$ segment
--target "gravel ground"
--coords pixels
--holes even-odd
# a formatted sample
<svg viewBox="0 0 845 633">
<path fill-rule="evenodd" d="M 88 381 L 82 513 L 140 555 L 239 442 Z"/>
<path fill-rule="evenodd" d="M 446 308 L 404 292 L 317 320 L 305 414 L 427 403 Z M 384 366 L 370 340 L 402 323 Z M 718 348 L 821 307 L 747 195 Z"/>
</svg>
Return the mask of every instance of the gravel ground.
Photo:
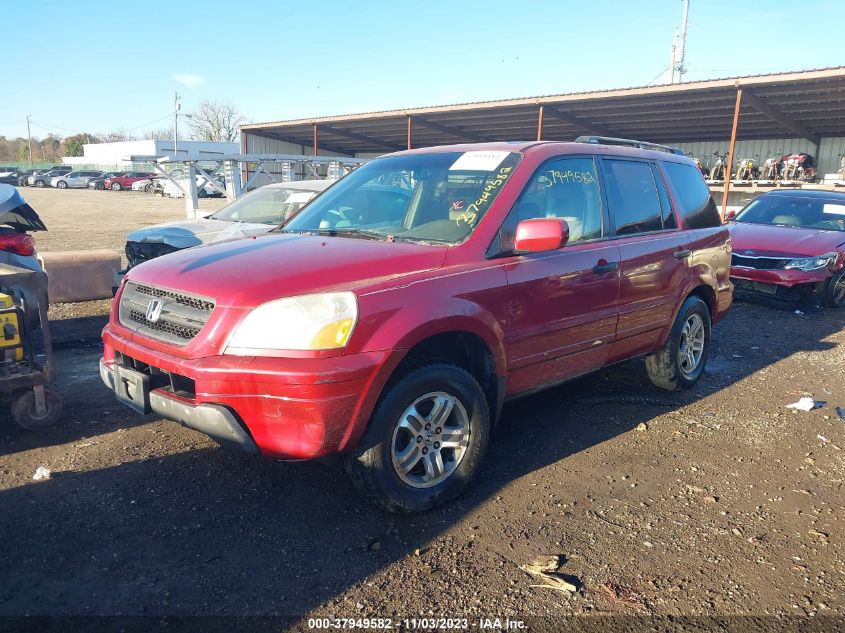
<svg viewBox="0 0 845 633">
<path fill-rule="evenodd" d="M 841 630 L 843 624 L 845 425 L 834 410 L 845 405 L 845 312 L 808 311 L 804 314 L 741 303 L 714 332 L 712 357 L 703 380 L 690 392 L 667 394 L 650 387 L 640 360 L 507 404 L 480 476 L 467 495 L 448 506 L 421 516 L 389 517 L 355 496 L 338 463 L 284 464 L 222 450 L 202 434 L 121 408 L 97 378 L 98 335 L 108 309 L 108 301 L 51 307 L 66 412 L 61 426 L 35 434 L 17 430 L 8 419 L 0 433 L 0 615 L 277 615 L 359 617 L 463 616 L 473 618 L 575 615 L 758 616 L 813 616 L 813 630 Z M 551 555 L 575 591 L 552 590 L 519 567 Z M 67 236 L 57 231 L 53 248 L 74 245 L 75 226 L 43 204 L 47 226 L 71 226 Z M 806 392 L 828 404 L 812 412 L 792 412 L 784 407 Z M 117 248 L 121 231 L 107 228 L 84 246 Z M 50 480 L 32 481 L 33 472 L 42 465 L 53 470 Z M 110 200 L 133 194 L 81 193 Z M 783 620 L 764 620 L 772 631 L 782 629 Z M 57 198 L 79 192 L 33 192 Z"/>
</svg>

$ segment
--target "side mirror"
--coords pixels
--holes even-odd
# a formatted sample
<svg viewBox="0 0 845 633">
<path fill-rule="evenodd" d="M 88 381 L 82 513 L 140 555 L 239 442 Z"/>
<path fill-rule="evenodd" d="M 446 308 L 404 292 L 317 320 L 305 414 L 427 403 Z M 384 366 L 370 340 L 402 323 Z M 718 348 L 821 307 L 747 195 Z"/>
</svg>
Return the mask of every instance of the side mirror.
<svg viewBox="0 0 845 633">
<path fill-rule="evenodd" d="M 737 214 L 736 210 L 728 210 L 725 216 L 725 221 L 730 221 L 734 220 Z"/>
<path fill-rule="evenodd" d="M 514 250 L 519 253 L 532 253 L 556 250 L 565 245 L 569 238 L 569 228 L 566 220 L 558 218 L 534 218 L 520 221 L 516 228 L 514 240 Z"/>
</svg>

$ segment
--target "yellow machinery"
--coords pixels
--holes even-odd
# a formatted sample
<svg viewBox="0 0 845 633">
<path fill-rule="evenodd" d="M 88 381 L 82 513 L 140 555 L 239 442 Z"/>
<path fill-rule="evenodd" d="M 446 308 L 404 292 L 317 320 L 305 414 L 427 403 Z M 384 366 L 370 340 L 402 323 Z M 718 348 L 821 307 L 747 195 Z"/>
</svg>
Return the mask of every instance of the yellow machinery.
<svg viewBox="0 0 845 633">
<path fill-rule="evenodd" d="M 19 426 L 29 430 L 43 429 L 56 423 L 62 412 L 62 399 L 60 394 L 49 386 L 55 377 L 54 360 L 47 313 L 47 277 L 43 271 L 35 271 L 0 263 L 0 397 L 11 399 L 11 416 Z"/>
<path fill-rule="evenodd" d="M 20 327 L 17 311 L 6 311 L 3 309 L 13 308 L 14 301 L 11 295 L 0 292 L 0 310 L 4 310 L 0 315 L 0 350 L 2 353 L 2 360 L 7 361 L 15 361 L 20 362 L 23 358 L 23 347 L 21 346 Z"/>
</svg>

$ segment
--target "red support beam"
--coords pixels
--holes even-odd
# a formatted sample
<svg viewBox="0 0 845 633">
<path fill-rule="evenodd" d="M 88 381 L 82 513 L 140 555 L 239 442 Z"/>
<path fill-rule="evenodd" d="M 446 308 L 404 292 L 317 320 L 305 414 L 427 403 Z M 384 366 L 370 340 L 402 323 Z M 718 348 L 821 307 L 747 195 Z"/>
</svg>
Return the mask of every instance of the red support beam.
<svg viewBox="0 0 845 633">
<path fill-rule="evenodd" d="M 739 122 L 742 99 L 742 88 L 737 85 L 735 106 L 732 127 L 731 135 L 725 170 L 725 174 L 724 187 L 722 201 L 722 217 L 723 221 L 727 211 L 728 197 L 729 193 L 737 132 Z"/>
<path fill-rule="evenodd" d="M 542 139 L 543 115 L 544 113 L 544 106 L 541 104 L 539 107 L 538 118 L 537 141 L 541 141 Z"/>
</svg>

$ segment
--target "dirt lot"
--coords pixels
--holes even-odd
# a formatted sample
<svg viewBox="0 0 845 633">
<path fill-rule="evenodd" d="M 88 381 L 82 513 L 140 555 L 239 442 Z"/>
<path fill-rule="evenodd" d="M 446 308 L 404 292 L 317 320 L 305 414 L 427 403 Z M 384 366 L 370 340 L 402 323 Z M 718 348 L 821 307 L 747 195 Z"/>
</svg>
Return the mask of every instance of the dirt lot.
<svg viewBox="0 0 845 633">
<path fill-rule="evenodd" d="M 63 190 L 48 188 L 38 189 L 30 187 L 20 189 L 26 200 L 40 214 L 49 231 L 35 234 L 39 251 L 102 249 L 123 251 L 125 234 L 136 229 L 164 222 L 185 219 L 185 203 L 183 199 L 164 198 L 140 192 L 125 191 Z M 200 199 L 200 210 L 202 214 L 210 213 L 222 207 L 226 201 L 221 198 Z"/>
<path fill-rule="evenodd" d="M 66 412 L 62 426 L 40 433 L 21 432 L 6 418 L 0 436 L 0 615 L 33 614 L 234 615 L 417 616 L 515 617 L 590 614 L 655 615 L 814 615 L 816 630 L 836 630 L 845 615 L 843 545 L 845 538 L 845 423 L 834 410 L 845 405 L 845 312 L 810 311 L 804 314 L 741 303 L 716 330 L 708 373 L 692 392 L 668 395 L 649 386 L 641 362 L 631 362 L 506 406 L 480 478 L 465 497 L 425 516 L 388 517 L 357 499 L 338 464 L 284 464 L 224 451 L 201 434 L 121 408 L 97 378 L 98 336 L 109 302 L 53 307 Z M 121 247 L 122 222 L 136 226 L 182 216 L 181 202 L 102 192 L 25 191 L 54 233 L 38 241 L 41 248 Z M 560 556 L 561 570 L 578 588 L 574 593 L 542 587 L 519 566 L 546 555 Z M 822 409 L 796 413 L 784 408 L 806 391 L 828 403 Z M 31 478 L 41 464 L 53 470 L 52 479 L 36 482 Z M 770 630 L 784 626 L 771 618 Z"/>
</svg>

